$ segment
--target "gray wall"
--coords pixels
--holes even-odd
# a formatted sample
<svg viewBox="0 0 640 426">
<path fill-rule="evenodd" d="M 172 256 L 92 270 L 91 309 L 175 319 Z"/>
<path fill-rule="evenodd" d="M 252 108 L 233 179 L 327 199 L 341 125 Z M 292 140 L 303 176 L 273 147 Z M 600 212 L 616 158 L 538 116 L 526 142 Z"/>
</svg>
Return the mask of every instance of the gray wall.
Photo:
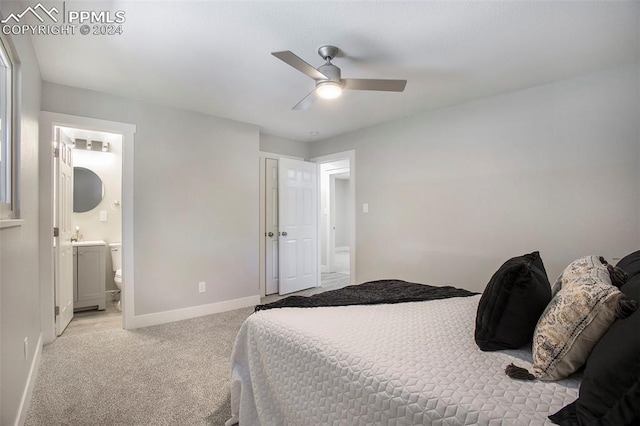
<svg viewBox="0 0 640 426">
<path fill-rule="evenodd" d="M 258 295 L 258 210 L 259 196 L 258 163 L 259 133 L 255 126 L 193 112 L 139 102 L 91 91 L 44 82 L 43 86 L 42 110 L 136 124 L 134 169 L 135 289 L 135 315 L 160 312 Z M 207 293 L 198 294 L 198 284 L 201 280 L 207 283 Z"/>
<path fill-rule="evenodd" d="M 569 262 L 582 255 L 601 254 L 610 258 L 623 256 L 640 246 L 638 174 L 639 170 L 639 130 L 638 66 L 631 66 L 488 98 L 414 116 L 311 144 L 311 157 L 352 149 L 356 149 L 357 201 L 357 282 L 386 278 L 398 278 L 433 284 L 447 284 L 481 291 L 492 274 L 507 258 L 535 250 L 540 251 L 549 276 L 553 280 Z M 369 213 L 362 214 L 362 203 L 369 203 Z"/>
<path fill-rule="evenodd" d="M 40 334 L 41 325 L 40 321 L 39 260 L 38 150 L 41 78 L 30 38 L 26 35 L 12 38 L 20 64 L 20 75 L 21 81 L 18 94 L 18 103 L 20 107 L 21 136 L 17 144 L 16 154 L 19 183 L 20 218 L 25 222 L 19 227 L 0 229 L 0 425 L 13 425 L 19 415 L 19 405 L 26 386 Z M 9 8 L 23 9 L 22 3 L 2 2 L 0 9 L 4 16 L 11 12 Z M 26 360 L 23 351 L 25 337 L 29 341 L 29 347 Z"/>
<path fill-rule="evenodd" d="M 280 137 L 260 133 L 259 140 L 260 151 L 269 153 L 273 153 L 296 157 L 304 159 L 309 159 L 310 144 Z"/>
</svg>

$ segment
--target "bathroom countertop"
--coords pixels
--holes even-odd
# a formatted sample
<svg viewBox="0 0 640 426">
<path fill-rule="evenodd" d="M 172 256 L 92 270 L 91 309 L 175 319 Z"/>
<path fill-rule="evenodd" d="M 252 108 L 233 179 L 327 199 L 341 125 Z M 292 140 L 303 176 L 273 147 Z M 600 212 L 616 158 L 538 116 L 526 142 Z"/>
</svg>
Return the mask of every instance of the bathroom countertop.
<svg viewBox="0 0 640 426">
<path fill-rule="evenodd" d="M 95 240 L 91 241 L 78 241 L 72 242 L 72 246 L 95 246 L 106 245 L 106 242 L 102 240 Z"/>
</svg>

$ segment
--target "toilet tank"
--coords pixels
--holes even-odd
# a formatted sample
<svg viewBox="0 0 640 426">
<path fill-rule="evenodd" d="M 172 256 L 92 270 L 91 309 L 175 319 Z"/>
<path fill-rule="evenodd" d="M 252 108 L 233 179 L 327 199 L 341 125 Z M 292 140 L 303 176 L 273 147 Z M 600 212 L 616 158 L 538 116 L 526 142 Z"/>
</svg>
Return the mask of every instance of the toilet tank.
<svg viewBox="0 0 640 426">
<path fill-rule="evenodd" d="M 121 253 L 122 255 L 121 247 L 121 243 L 109 243 L 109 246 L 111 255 L 112 263 L 112 267 L 113 271 L 117 271 L 117 270 L 122 268 L 122 260 Z"/>
</svg>

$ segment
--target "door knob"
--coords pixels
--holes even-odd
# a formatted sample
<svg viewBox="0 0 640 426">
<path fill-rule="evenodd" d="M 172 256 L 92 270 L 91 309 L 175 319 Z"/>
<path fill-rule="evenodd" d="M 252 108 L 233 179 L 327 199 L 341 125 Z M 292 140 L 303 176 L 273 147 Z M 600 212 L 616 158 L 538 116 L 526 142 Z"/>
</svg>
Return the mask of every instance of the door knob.
<svg viewBox="0 0 640 426">
<path fill-rule="evenodd" d="M 268 234 L 266 234 L 270 237 L 273 237 L 274 233 L 272 232 L 268 232 Z"/>
<path fill-rule="evenodd" d="M 282 236 L 287 236 L 287 232 L 285 231 L 283 231 L 282 234 Z"/>
</svg>

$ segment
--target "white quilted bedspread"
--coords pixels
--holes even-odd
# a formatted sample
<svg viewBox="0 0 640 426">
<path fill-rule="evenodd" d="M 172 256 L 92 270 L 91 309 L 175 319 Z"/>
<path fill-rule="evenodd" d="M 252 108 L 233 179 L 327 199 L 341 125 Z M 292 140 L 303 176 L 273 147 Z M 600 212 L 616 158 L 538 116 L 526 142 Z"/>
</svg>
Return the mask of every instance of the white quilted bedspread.
<svg viewBox="0 0 640 426">
<path fill-rule="evenodd" d="M 309 308 L 288 308 L 259 311 L 248 318 L 239 331 L 232 356 L 231 402 L 233 418 L 226 422 L 228 426 L 239 422 L 240 426 L 261 425 L 518 425 L 551 424 L 547 417 L 578 397 L 579 378 L 574 378 L 558 382 L 516 381 L 504 375 L 504 367 L 513 361 L 526 368 L 531 368 L 531 354 L 528 350 L 483 352 L 478 349 L 473 338 L 476 310 L 480 296 L 432 301 L 382 305 Z"/>
</svg>

